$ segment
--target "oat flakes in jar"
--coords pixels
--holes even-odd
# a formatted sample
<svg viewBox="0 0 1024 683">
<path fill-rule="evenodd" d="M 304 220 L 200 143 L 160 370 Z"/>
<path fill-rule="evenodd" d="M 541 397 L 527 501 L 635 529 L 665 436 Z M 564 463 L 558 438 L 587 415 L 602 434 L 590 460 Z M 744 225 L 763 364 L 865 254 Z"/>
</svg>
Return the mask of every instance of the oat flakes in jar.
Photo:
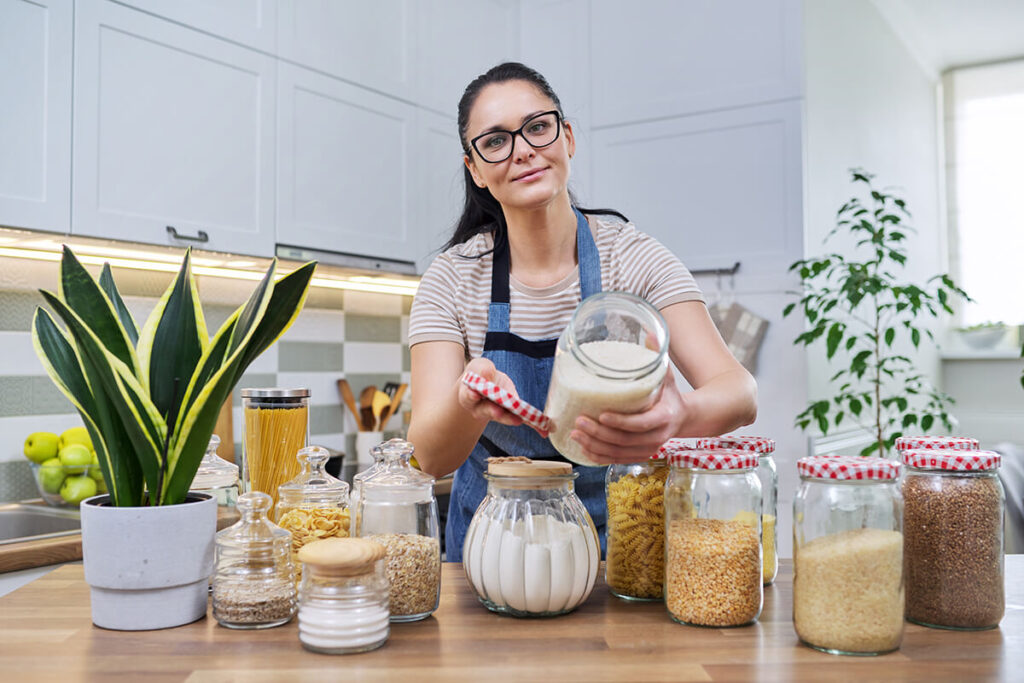
<svg viewBox="0 0 1024 683">
<path fill-rule="evenodd" d="M 579 444 L 570 438 L 576 418 L 583 414 L 596 420 L 603 411 L 630 413 L 643 411 L 655 401 L 668 367 L 668 328 L 660 313 L 639 297 L 624 292 L 600 292 L 585 299 L 576 309 L 569 324 L 559 338 L 544 413 L 553 421 L 549 440 L 561 454 L 575 463 L 592 466 L 597 465 L 585 456 Z"/>
<path fill-rule="evenodd" d="M 904 565 L 906 573 L 906 619 L 921 625 L 946 629 L 979 630 L 997 627 L 1005 611 L 1003 525 L 1005 502 L 1003 487 L 997 473 L 1002 456 L 992 451 L 912 450 L 902 451 L 905 468 L 902 484 L 904 503 Z"/>
<path fill-rule="evenodd" d="M 667 455 L 671 467 L 666 486 L 666 520 L 665 603 L 671 617 L 682 624 L 717 627 L 741 626 L 754 622 L 760 614 L 763 600 L 761 552 L 761 486 L 756 474 L 757 454 L 733 450 L 680 450 Z"/>
<path fill-rule="evenodd" d="M 606 582 L 613 595 L 626 600 L 659 601 L 663 599 L 665 518 L 664 513 L 664 497 L 668 468 L 663 454 L 660 453 L 646 463 L 614 464 L 608 467 L 606 477 L 607 531 Z"/>
<path fill-rule="evenodd" d="M 901 466 L 898 462 L 874 457 L 824 455 L 801 458 L 796 465 L 802 482 L 793 503 L 794 560 L 793 611 L 794 628 L 801 641 L 813 648 L 833 654 L 874 655 L 896 650 L 902 642 L 904 619 L 902 504 L 898 481 Z"/>
</svg>

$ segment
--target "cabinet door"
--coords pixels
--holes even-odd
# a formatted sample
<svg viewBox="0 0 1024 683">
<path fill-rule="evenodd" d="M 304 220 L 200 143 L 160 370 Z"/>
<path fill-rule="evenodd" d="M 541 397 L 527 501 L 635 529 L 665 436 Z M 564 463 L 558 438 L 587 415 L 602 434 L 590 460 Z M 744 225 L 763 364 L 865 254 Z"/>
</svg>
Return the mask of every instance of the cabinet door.
<svg viewBox="0 0 1024 683">
<path fill-rule="evenodd" d="M 279 244 L 410 262 L 420 257 L 419 218 L 411 216 L 410 174 L 413 155 L 411 144 L 416 118 L 416 107 L 342 81 L 283 62 L 279 66 L 279 124 L 277 240 Z"/>
<path fill-rule="evenodd" d="M 418 227 L 421 249 L 417 259 L 418 272 L 422 273 L 446 241 L 450 238 L 462 207 L 464 198 L 463 169 L 463 152 L 458 138 L 456 121 L 421 109 L 416 128 L 412 189 L 415 221 Z"/>
<path fill-rule="evenodd" d="M 278 0 L 118 0 L 122 3 L 183 24 L 187 26 L 274 54 L 276 49 L 277 17 Z"/>
<path fill-rule="evenodd" d="M 70 229 L 71 159 L 71 100 L 73 4 L 71 0 L 5 0 L 0 7 L 0 149 L 0 225 L 64 232 Z"/>
<path fill-rule="evenodd" d="M 262 256 L 273 255 L 275 66 L 273 58 L 111 2 L 83 0 L 77 3 L 74 120 L 73 233 L 158 244 L 195 245 L 207 249 Z"/>
</svg>

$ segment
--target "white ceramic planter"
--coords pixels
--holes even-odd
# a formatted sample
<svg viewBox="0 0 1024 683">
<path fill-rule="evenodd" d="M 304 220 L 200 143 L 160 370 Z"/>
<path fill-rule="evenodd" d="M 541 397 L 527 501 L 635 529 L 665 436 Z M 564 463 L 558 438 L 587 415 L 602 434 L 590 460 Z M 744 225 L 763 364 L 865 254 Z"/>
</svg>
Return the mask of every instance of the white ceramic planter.
<svg viewBox="0 0 1024 683">
<path fill-rule="evenodd" d="M 100 627 L 119 630 L 145 630 L 167 628 L 186 624 L 202 618 L 207 610 L 208 580 L 213 568 L 214 538 L 216 531 L 217 501 L 209 495 L 193 492 L 188 495 L 196 500 L 177 505 L 150 507 L 116 507 L 104 505 L 109 497 L 105 494 L 87 499 L 81 503 L 82 544 L 85 580 L 90 585 L 92 622 Z"/>
</svg>

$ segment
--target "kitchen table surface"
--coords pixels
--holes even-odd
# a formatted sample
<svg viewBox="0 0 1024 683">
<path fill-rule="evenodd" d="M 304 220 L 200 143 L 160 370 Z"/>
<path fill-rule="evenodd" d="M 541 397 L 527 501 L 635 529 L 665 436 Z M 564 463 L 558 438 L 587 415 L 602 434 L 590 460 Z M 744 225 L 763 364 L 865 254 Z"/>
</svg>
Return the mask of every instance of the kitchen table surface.
<svg viewBox="0 0 1024 683">
<path fill-rule="evenodd" d="M 379 650 L 358 655 L 332 656 L 306 652 L 299 644 L 295 622 L 269 630 L 243 631 L 222 628 L 210 617 L 179 628 L 144 632 L 116 632 L 91 626 L 88 593 L 81 566 L 65 566 L 0 599 L 0 678 L 5 681 L 184 681 L 399 680 L 479 681 L 493 675 L 496 680 L 695 681 L 759 679 L 787 680 L 1020 680 L 1024 666 L 1024 555 L 1007 557 L 1007 613 L 999 629 L 979 632 L 940 631 L 908 624 L 901 650 L 880 657 L 839 657 L 800 646 L 791 625 L 791 563 L 784 562 L 778 582 L 765 590 L 765 611 L 756 625 L 732 629 L 684 627 L 669 620 L 661 603 L 628 604 L 610 596 L 601 580 L 588 600 L 573 614 L 549 619 L 518 619 L 489 613 L 472 595 L 459 564 L 444 565 L 440 607 L 433 617 L 417 623 L 392 625 L 390 640 Z"/>
</svg>

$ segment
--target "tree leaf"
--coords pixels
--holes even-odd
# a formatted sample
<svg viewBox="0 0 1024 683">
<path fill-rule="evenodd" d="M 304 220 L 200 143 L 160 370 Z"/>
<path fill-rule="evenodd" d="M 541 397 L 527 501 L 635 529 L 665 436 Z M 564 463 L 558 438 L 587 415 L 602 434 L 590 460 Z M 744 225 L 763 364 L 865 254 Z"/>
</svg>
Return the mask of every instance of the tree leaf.
<svg viewBox="0 0 1024 683">
<path fill-rule="evenodd" d="M 832 325 L 829 331 L 827 339 L 827 357 L 831 359 L 834 355 L 843 336 L 843 325 L 837 322 Z"/>
<path fill-rule="evenodd" d="M 892 326 L 885 330 L 885 341 L 886 345 L 891 347 L 895 337 L 895 330 Z"/>
</svg>

